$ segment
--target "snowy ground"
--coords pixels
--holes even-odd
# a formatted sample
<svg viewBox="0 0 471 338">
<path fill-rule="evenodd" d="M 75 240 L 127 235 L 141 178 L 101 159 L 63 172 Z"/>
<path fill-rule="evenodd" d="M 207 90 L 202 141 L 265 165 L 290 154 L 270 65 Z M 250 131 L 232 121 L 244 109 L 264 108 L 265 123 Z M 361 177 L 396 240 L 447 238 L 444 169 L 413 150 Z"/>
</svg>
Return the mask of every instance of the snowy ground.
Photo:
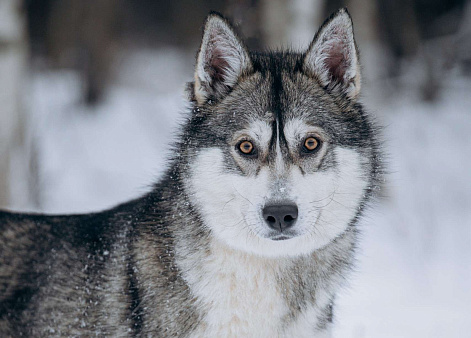
<svg viewBox="0 0 471 338">
<path fill-rule="evenodd" d="M 386 193 L 390 197 L 371 212 L 363 223 L 363 236 L 357 269 L 352 278 L 351 287 L 343 291 L 337 302 L 336 337 L 466 337 L 471 331 L 471 240 L 471 176 L 469 171 L 471 150 L 471 83 L 451 79 L 440 102 L 430 105 L 418 101 L 415 90 L 407 87 L 401 93 L 366 99 L 382 123 L 387 126 L 385 133 L 391 173 Z M 31 119 L 39 151 L 42 210 L 49 212 L 76 212 L 102 209 L 144 193 L 163 170 L 167 146 L 184 111 L 183 96 L 183 83 L 191 78 L 193 58 L 185 56 L 173 50 L 143 51 L 123 58 L 117 82 L 111 89 L 104 103 L 93 110 L 86 110 L 80 105 L 77 93 L 80 83 L 73 73 L 40 73 L 32 76 L 31 97 Z"/>
<path fill-rule="evenodd" d="M 364 234 L 358 270 L 353 279 L 352 288 L 346 291 L 339 301 L 338 324 L 338 337 L 469 337 L 471 330 L 469 318 L 471 306 L 471 174 L 469 169 L 471 149 L 471 96 L 471 84 L 454 80 L 450 82 L 442 100 L 435 104 L 425 104 L 416 100 L 415 90 L 407 89 L 401 95 L 392 97 L 386 100 L 382 113 L 384 119 L 387 150 L 390 155 L 389 199 L 370 214 L 363 226 Z"/>
</svg>

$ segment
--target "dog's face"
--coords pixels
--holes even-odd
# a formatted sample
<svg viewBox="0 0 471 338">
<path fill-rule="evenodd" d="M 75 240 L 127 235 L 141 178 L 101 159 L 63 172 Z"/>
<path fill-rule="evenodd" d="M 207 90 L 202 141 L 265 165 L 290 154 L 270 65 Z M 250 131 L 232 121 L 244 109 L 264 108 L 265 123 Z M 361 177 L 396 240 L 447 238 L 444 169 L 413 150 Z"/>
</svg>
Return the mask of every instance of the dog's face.
<svg viewBox="0 0 471 338">
<path fill-rule="evenodd" d="M 249 55 L 228 24 L 218 16 L 209 16 L 198 58 L 194 85 L 195 115 L 189 132 L 191 145 L 187 145 L 189 164 L 187 189 L 205 224 L 216 238 L 235 248 L 267 256 L 296 255 L 309 253 L 329 243 L 345 231 L 357 215 L 367 191 L 371 152 L 369 126 L 355 102 L 359 89 L 358 60 L 352 34 L 350 16 L 344 11 L 340 11 L 323 25 L 306 54 L 278 53 L 263 55 Z"/>
</svg>

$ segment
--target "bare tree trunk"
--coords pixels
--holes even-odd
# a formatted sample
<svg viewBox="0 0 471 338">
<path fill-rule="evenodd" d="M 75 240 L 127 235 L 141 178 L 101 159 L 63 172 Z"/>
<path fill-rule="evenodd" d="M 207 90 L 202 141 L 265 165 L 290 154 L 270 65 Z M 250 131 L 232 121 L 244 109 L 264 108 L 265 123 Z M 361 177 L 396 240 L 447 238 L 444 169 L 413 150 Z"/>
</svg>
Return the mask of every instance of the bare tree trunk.
<svg viewBox="0 0 471 338">
<path fill-rule="evenodd" d="M 293 47 L 297 47 L 302 50 L 307 49 L 319 27 L 325 19 L 323 14 L 325 5 L 323 0 L 296 0 L 290 2 L 291 22 L 290 20 L 288 31 L 290 43 Z"/>
<path fill-rule="evenodd" d="M 84 82 L 84 99 L 87 104 L 97 103 L 102 97 L 109 81 L 112 58 L 112 51 L 116 37 L 121 1 L 113 0 L 62 0 L 54 2 L 52 9 L 48 30 L 48 49 L 55 66 L 76 68 L 81 72 Z"/>
<path fill-rule="evenodd" d="M 291 1 L 285 0 L 261 0 L 261 17 L 264 40 L 266 45 L 270 47 L 285 46 L 292 46 L 298 49 L 307 48 L 323 19 L 323 11 L 325 4 L 325 0 L 295 0 Z"/>
<path fill-rule="evenodd" d="M 22 82 L 27 60 L 27 47 L 25 29 L 25 21 L 21 6 L 21 0 L 1 0 L 0 5 L 0 118 L 0 207 L 12 206 L 13 202 L 12 188 L 11 185 L 13 172 L 22 168 L 12 168 L 12 162 L 14 159 L 14 152 L 23 145 L 25 132 L 25 116 L 21 98 L 22 94 Z M 24 192 L 24 196 L 28 192 Z"/>
<path fill-rule="evenodd" d="M 405 0 L 383 0 L 377 2 L 379 14 L 382 20 L 380 23 L 383 33 L 382 39 L 386 42 L 392 55 L 391 65 L 388 68 L 391 76 L 397 76 L 400 72 L 400 59 L 416 55 L 419 48 L 421 37 L 414 7 L 412 2 Z"/>
<path fill-rule="evenodd" d="M 349 10 L 354 22 L 355 38 L 360 48 L 361 52 L 360 59 L 361 63 L 369 66 L 362 68 L 362 80 L 364 84 L 368 85 L 374 80 L 388 76 L 388 69 L 389 63 L 388 54 L 384 51 L 387 46 L 382 40 L 379 33 L 380 23 L 381 20 L 379 14 L 376 0 L 346 0 L 345 4 Z"/>
<path fill-rule="evenodd" d="M 464 74 L 471 77 L 471 0 L 468 0 L 465 6 L 463 16 L 458 34 L 457 33 L 456 50 L 456 58 L 458 62 L 462 64 Z"/>
<path fill-rule="evenodd" d="M 281 44 L 287 44 L 288 40 L 288 28 L 290 20 L 290 16 L 287 10 L 288 2 L 287 0 L 262 0 L 261 5 L 261 9 L 262 31 L 264 44 L 271 47 L 278 46 Z"/>
</svg>

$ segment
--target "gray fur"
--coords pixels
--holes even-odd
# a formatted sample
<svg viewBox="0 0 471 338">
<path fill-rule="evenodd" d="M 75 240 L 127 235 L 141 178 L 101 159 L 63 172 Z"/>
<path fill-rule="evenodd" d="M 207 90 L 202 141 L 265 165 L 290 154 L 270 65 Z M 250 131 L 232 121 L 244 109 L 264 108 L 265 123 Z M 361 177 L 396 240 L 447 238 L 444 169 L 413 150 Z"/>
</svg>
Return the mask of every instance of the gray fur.
<svg viewBox="0 0 471 338">
<path fill-rule="evenodd" d="M 305 64 L 306 54 L 287 52 L 249 53 L 225 19 L 213 12 L 207 20 L 217 20 L 217 27 L 232 36 L 235 49 L 249 54 L 235 84 L 227 82 L 224 77 L 214 77 L 209 81 L 189 84 L 189 95 L 193 110 L 191 118 L 182 128 L 180 139 L 174 146 L 176 156 L 171 160 L 166 174 L 148 195 L 101 213 L 67 216 L 26 215 L 0 211 L 0 337 L 33 336 L 147 336 L 166 337 L 189 336 L 203 331 L 210 308 L 203 306 L 204 301 L 192 287 L 191 278 L 201 279 L 209 261 L 214 259 L 214 232 L 207 223 L 196 195 L 189 188 L 194 168 L 203 149 L 217 148 L 223 153 L 225 171 L 240 177 L 257 177 L 265 168 L 274 175 L 276 158 L 273 150 L 275 142 L 279 142 L 284 163 L 306 175 L 338 170 L 341 160 L 334 150 L 340 147 L 353 150 L 361 157 L 361 171 L 367 185 L 345 230 L 325 245 L 307 254 L 273 257 L 241 252 L 229 246 L 224 251 L 249 265 L 266 266 L 267 275 L 272 276 L 287 310 L 281 318 L 274 318 L 273 326 L 280 337 L 289 333 L 292 327 L 310 309 L 317 314 L 308 336 L 329 332 L 332 322 L 332 303 L 339 288 L 343 285 L 354 262 L 354 253 L 358 240 L 356 223 L 371 199 L 381 177 L 380 155 L 376 129 L 356 98 L 340 86 L 324 86 Z M 241 159 L 234 155 L 233 137 L 253 120 L 269 124 L 276 132 L 266 150 L 255 159 Z M 298 156 L 286 139 L 282 127 L 294 118 L 318 127 L 324 142 L 319 155 L 308 157 Z M 289 181 L 282 176 L 275 181 L 282 187 Z M 344 9 L 335 16 L 350 17 Z"/>
</svg>

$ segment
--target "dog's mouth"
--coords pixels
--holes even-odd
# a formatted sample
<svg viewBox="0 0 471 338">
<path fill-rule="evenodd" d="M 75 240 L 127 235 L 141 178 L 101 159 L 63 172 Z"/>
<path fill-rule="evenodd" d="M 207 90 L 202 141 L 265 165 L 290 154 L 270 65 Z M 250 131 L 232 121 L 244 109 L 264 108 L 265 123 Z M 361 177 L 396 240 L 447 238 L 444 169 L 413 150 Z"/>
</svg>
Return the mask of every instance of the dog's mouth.
<svg viewBox="0 0 471 338">
<path fill-rule="evenodd" d="M 272 237 L 269 239 L 276 241 L 282 241 L 287 240 L 292 238 L 294 236 L 279 235 L 277 236 Z"/>
<path fill-rule="evenodd" d="M 287 232 L 278 233 L 280 232 L 275 233 L 273 232 L 267 235 L 269 236 L 265 237 L 267 238 L 274 241 L 283 241 L 291 239 L 296 237 L 300 235 L 293 231 L 285 231 Z"/>
</svg>

